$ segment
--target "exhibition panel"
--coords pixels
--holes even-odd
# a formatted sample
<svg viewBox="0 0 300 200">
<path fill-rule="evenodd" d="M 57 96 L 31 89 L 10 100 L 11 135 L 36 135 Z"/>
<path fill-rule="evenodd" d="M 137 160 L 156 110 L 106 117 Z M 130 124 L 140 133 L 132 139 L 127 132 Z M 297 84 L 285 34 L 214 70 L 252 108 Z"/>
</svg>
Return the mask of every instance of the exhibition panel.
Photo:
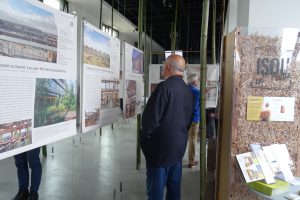
<svg viewBox="0 0 300 200">
<path fill-rule="evenodd" d="M 126 118 L 132 117 L 136 115 L 141 113 L 141 109 L 143 100 L 144 92 L 144 82 L 143 75 L 144 77 L 143 64 L 143 52 L 140 50 L 127 43 L 124 43 L 124 54 L 123 52 L 124 58 L 124 79 L 123 77 L 124 83 L 124 89 L 123 93 L 124 99 L 123 105 L 124 105 L 123 111 L 124 111 L 123 117 Z"/>
<path fill-rule="evenodd" d="M 0 159 L 8 157 L 43 145 L 69 137 L 76 134 L 76 95 L 77 60 L 76 56 L 77 50 L 77 17 L 48 7 L 41 3 L 33 0 L 20 1 L 2 0 L 0 4 L 0 69 L 1 73 L 0 82 L 0 90 L 1 94 L 0 107 Z"/>
<path fill-rule="evenodd" d="M 206 108 L 216 108 L 217 106 L 218 95 L 219 89 L 219 65 L 215 64 L 209 64 L 208 63 L 207 68 L 206 95 Z M 163 79 L 162 75 L 163 65 L 161 64 L 150 64 L 149 67 L 149 92 L 148 96 L 150 96 L 152 92 L 153 92 L 155 88 Z M 193 74 L 197 75 L 198 79 L 197 85 L 200 86 L 200 64 L 187 64 L 184 79 L 186 79 L 189 75 Z"/>
<path fill-rule="evenodd" d="M 119 118 L 120 111 L 119 92 L 119 88 L 120 82 L 119 78 L 120 72 L 120 42 L 117 38 L 107 35 L 97 28 L 85 21 L 83 21 L 82 26 L 83 30 L 82 64 L 82 78 L 81 85 L 82 91 L 81 95 L 82 103 L 81 114 L 82 132 L 86 132 L 114 122 Z"/>
</svg>

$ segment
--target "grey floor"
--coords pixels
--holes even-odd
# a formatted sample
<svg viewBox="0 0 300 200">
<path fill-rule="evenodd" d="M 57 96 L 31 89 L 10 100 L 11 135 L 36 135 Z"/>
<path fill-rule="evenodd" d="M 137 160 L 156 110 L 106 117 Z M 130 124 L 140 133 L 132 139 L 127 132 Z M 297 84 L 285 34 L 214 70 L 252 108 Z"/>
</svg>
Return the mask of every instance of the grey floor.
<svg viewBox="0 0 300 200">
<path fill-rule="evenodd" d="M 102 128 L 102 136 L 97 132 L 90 132 L 47 145 L 48 157 L 46 158 L 41 157 L 43 169 L 42 181 L 39 192 L 41 200 L 83 200 L 87 199 L 92 200 L 146 200 L 146 188 L 145 181 L 146 177 L 145 162 L 143 155 L 140 170 L 136 170 L 135 162 L 136 158 L 136 119 L 129 120 L 121 120 L 117 123 L 114 123 L 114 127 L 108 126 Z M 18 185 L 16 171 L 13 158 L 8 158 L 0 161 L 0 200 L 10 200 L 16 193 L 18 189 Z M 194 200 L 199 199 L 200 175 L 199 167 L 191 169 L 183 167 L 182 194 L 182 200 Z M 187 155 L 185 155 L 183 165 L 187 165 Z M 199 142 L 197 148 L 197 158 L 199 158 Z"/>
</svg>

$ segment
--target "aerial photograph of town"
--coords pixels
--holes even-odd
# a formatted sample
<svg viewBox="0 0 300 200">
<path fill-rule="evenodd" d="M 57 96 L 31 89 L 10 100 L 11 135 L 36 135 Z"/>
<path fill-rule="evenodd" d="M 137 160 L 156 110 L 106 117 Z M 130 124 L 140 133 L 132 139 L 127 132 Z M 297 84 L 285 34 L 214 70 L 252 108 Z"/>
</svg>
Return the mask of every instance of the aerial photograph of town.
<svg viewBox="0 0 300 200">
<path fill-rule="evenodd" d="M 57 49 L 58 37 L 57 28 L 54 17 L 52 13 L 35 6 L 25 1 L 1 0 L 0 3 L 0 56 L 19 58 L 53 63 L 57 63 Z"/>
<path fill-rule="evenodd" d="M 84 39 L 83 60 L 84 64 L 88 64 L 103 68 L 110 68 L 110 38 L 105 36 L 100 33 L 93 30 L 87 26 L 84 26 Z"/>
</svg>

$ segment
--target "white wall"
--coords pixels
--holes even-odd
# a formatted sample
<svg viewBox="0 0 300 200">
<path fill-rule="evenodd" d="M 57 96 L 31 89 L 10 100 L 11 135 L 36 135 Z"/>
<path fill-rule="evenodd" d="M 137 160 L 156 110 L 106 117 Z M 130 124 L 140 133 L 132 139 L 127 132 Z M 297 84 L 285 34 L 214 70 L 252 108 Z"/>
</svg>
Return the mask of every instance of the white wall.
<svg viewBox="0 0 300 200">
<path fill-rule="evenodd" d="M 249 26 L 266 27 L 272 27 L 285 28 L 283 27 L 300 28 L 300 14 L 299 10 L 300 6 L 300 0 L 250 0 L 249 19 Z"/>
<path fill-rule="evenodd" d="M 100 0 L 69 0 L 69 12 L 75 11 L 79 21 L 81 21 L 85 16 L 86 21 L 99 28 L 100 10 Z M 115 29 L 119 30 L 120 34 L 119 38 L 121 41 L 125 41 L 130 44 L 134 46 L 134 43 L 138 41 L 138 32 L 132 32 L 137 27 L 133 24 L 121 14 L 116 10 L 114 10 L 114 17 L 113 15 L 114 20 L 113 25 Z M 111 6 L 103 0 L 102 17 L 102 22 L 107 25 L 111 26 Z M 152 51 L 159 52 L 163 52 L 164 50 L 159 44 L 154 41 L 152 43 Z M 150 37 L 148 37 L 146 46 L 150 49 Z"/>
<path fill-rule="evenodd" d="M 260 27 L 269 28 L 285 28 L 289 27 L 294 28 L 300 28 L 300 14 L 299 10 L 300 6 L 300 0 L 230 0 L 228 4 L 224 35 L 234 30 L 236 26 Z"/>
</svg>

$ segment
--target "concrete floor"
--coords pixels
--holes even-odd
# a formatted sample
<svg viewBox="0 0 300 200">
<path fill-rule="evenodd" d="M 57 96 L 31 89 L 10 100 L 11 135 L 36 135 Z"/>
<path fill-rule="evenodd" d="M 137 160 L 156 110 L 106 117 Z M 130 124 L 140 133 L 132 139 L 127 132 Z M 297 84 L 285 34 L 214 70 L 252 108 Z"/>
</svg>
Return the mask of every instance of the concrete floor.
<svg viewBox="0 0 300 200">
<path fill-rule="evenodd" d="M 145 181 L 146 177 L 145 162 L 143 154 L 141 154 L 142 160 L 141 169 L 137 171 L 135 166 L 136 154 L 136 119 L 122 120 L 114 124 L 114 131 L 110 126 L 102 127 L 102 136 L 97 132 L 90 132 L 47 145 L 48 153 L 48 158 L 41 157 L 43 169 L 43 174 L 39 194 L 41 200 L 109 200 L 146 200 L 146 186 Z M 10 200 L 17 192 L 18 186 L 16 169 L 13 158 L 8 158 L 0 161 L 0 200 Z M 200 175 L 199 166 L 195 168 L 191 169 L 183 167 L 182 194 L 182 200 L 194 200 L 199 199 Z M 187 155 L 185 155 L 183 165 L 187 165 Z M 197 148 L 197 158 L 199 158 L 199 142 Z"/>
</svg>

